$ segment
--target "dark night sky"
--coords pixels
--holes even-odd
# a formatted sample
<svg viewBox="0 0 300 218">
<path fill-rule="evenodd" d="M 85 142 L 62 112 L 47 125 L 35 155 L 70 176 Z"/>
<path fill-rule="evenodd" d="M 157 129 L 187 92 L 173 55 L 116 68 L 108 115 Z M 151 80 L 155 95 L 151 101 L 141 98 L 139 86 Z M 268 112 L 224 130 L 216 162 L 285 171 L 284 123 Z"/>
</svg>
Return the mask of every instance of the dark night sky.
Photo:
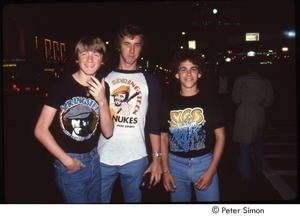
<svg viewBox="0 0 300 218">
<path fill-rule="evenodd" d="M 231 20 L 238 19 L 243 23 L 250 26 L 270 26 L 267 28 L 279 28 L 284 25 L 291 24 L 294 20 L 294 4 L 292 0 L 276 1 L 269 1 L 263 0 L 261 1 L 198 1 L 199 7 L 195 6 L 197 2 L 164 1 L 144 2 L 125 2 L 79 3 L 32 4 L 25 5 L 33 8 L 33 13 L 40 13 L 40 18 L 53 24 L 57 27 L 59 22 L 63 24 L 62 29 L 58 29 L 68 33 L 72 32 L 81 34 L 85 32 L 89 32 L 94 30 L 100 33 L 101 31 L 110 31 L 114 29 L 122 23 L 134 22 L 139 24 L 146 28 L 162 30 L 168 26 L 170 28 L 186 26 L 185 22 L 191 19 L 197 12 L 201 19 L 205 19 L 210 14 L 205 12 L 215 7 L 219 9 L 218 18 Z"/>
<path fill-rule="evenodd" d="M 272 1 L 267 0 L 257 1 L 239 1 L 234 1 L 157 1 L 147 2 L 143 1 L 127 2 L 78 3 L 74 2 L 38 4 L 34 3 L 19 4 L 19 7 L 26 9 L 27 13 L 33 15 L 38 22 L 40 31 L 49 37 L 64 41 L 75 43 L 81 36 L 88 34 L 98 34 L 102 39 L 111 41 L 116 34 L 118 27 L 126 23 L 135 23 L 141 26 L 145 33 L 148 53 L 155 55 L 162 47 L 169 48 L 173 37 L 180 35 L 181 31 L 190 31 L 187 29 L 191 24 L 191 20 L 219 20 L 231 22 L 241 22 L 239 30 L 248 31 L 282 31 L 294 28 L 295 22 L 295 8 L 294 1 L 290 0 Z M 211 39 L 211 29 L 200 29 L 202 35 L 207 35 L 205 39 Z M 219 11 L 218 15 L 212 15 L 211 10 L 218 7 Z M 199 3 L 198 7 L 195 3 Z"/>
</svg>

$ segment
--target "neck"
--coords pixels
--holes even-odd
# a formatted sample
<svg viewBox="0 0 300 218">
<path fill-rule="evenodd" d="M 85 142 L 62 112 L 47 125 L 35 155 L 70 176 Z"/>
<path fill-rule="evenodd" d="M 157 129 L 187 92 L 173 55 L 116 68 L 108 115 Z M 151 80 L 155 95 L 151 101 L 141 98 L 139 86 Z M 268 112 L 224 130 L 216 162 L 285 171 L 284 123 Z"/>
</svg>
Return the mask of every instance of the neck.
<svg viewBox="0 0 300 218">
<path fill-rule="evenodd" d="M 198 88 L 194 88 L 192 89 L 181 89 L 180 92 L 181 97 L 182 96 L 186 96 L 186 97 L 190 96 L 194 96 L 194 95 L 198 94 L 199 90 Z"/>
<path fill-rule="evenodd" d="M 130 63 L 128 63 L 124 61 L 121 59 L 120 60 L 119 64 L 118 69 L 123 70 L 137 70 L 137 64 L 136 62 Z"/>
<path fill-rule="evenodd" d="M 134 65 L 135 66 L 131 65 L 127 65 L 129 66 L 124 65 L 120 65 L 119 64 L 118 69 L 123 70 L 137 70 L 137 67 Z"/>
</svg>

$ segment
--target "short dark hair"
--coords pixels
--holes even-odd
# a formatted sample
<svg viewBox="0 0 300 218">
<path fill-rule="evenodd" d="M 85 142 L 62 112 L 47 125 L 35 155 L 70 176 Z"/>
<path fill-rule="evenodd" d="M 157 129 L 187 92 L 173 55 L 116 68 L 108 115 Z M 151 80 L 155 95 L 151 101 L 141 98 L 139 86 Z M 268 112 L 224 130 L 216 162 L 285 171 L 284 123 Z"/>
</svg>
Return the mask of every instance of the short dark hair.
<svg viewBox="0 0 300 218">
<path fill-rule="evenodd" d="M 200 75 L 201 74 L 204 73 L 206 70 L 205 64 L 202 57 L 202 54 L 196 50 L 188 49 L 184 49 L 186 50 L 180 50 L 174 55 L 172 60 L 169 65 L 172 72 L 175 74 L 177 73 L 179 69 L 179 65 L 183 62 L 187 60 L 194 64 L 198 66 Z"/>
<path fill-rule="evenodd" d="M 129 38 L 133 38 L 138 35 L 141 36 L 141 43 L 143 46 L 144 40 L 144 35 L 141 29 L 138 25 L 134 24 L 127 24 L 123 26 L 119 29 L 119 31 L 117 35 L 116 44 L 116 48 L 119 49 L 120 47 L 121 40 L 125 37 L 123 36 L 128 36 Z"/>
</svg>

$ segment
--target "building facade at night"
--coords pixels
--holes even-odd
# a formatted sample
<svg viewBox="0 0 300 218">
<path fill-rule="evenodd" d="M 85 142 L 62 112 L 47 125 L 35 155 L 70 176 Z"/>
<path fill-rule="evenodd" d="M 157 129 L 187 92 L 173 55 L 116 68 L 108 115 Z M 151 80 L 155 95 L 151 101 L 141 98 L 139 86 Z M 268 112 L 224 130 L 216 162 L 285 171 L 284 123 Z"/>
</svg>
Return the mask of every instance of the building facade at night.
<svg viewBox="0 0 300 218">
<path fill-rule="evenodd" d="M 66 53 L 67 48 L 66 43 L 56 39 L 55 36 L 48 36 L 43 31 L 42 23 L 39 22 L 39 13 L 33 13 L 31 8 L 18 5 L 9 5 L 3 9 L 3 71 L 4 91 L 39 91 L 41 87 L 45 88 L 45 86 L 49 80 L 59 76 L 59 74 L 63 69 L 67 60 Z"/>
</svg>

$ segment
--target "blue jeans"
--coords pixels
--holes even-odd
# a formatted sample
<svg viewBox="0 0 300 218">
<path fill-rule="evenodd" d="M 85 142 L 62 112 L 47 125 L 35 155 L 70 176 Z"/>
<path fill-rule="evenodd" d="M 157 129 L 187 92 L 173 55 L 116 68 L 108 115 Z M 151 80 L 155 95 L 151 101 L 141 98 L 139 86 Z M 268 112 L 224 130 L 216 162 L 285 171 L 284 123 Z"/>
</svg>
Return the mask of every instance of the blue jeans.
<svg viewBox="0 0 300 218">
<path fill-rule="evenodd" d="M 205 172 L 206 172 L 210 165 L 212 160 L 212 153 L 205 154 L 205 155 L 193 158 L 187 158 L 179 157 L 170 153 L 168 158 L 169 164 L 169 169 L 172 174 L 175 181 L 176 187 L 175 192 L 171 192 L 170 195 L 171 202 L 190 202 L 192 199 L 192 187 L 195 192 L 197 202 L 208 201 L 219 201 L 219 185 L 217 173 L 214 174 L 211 185 L 205 190 L 200 190 L 196 188 L 195 183 L 198 178 Z"/>
<path fill-rule="evenodd" d="M 264 149 L 262 141 L 258 141 L 250 144 L 242 143 L 240 145 L 240 151 L 237 163 L 240 176 L 242 180 L 251 180 L 252 178 L 251 166 L 250 155 L 253 149 L 255 167 L 258 171 L 262 170 L 263 165 L 264 153 Z"/>
<path fill-rule="evenodd" d="M 85 166 L 74 172 L 70 173 L 66 172 L 66 167 L 56 158 L 54 162 L 55 172 L 55 179 L 58 186 L 61 192 L 66 203 L 101 203 L 101 172 L 100 168 L 99 155 L 96 148 L 91 151 L 92 152 L 82 154 L 68 153 L 71 157 L 79 159 Z"/>
<path fill-rule="evenodd" d="M 101 189 L 102 193 L 101 200 L 102 203 L 110 203 L 112 193 L 115 182 L 118 176 L 120 176 L 121 185 L 123 190 L 124 202 L 127 203 L 140 203 L 142 200 L 142 193 L 139 187 L 142 181 L 144 172 L 145 172 L 149 164 L 148 156 L 138 160 L 136 160 L 121 166 L 113 166 L 101 163 L 101 185 L 102 183 Z"/>
</svg>

